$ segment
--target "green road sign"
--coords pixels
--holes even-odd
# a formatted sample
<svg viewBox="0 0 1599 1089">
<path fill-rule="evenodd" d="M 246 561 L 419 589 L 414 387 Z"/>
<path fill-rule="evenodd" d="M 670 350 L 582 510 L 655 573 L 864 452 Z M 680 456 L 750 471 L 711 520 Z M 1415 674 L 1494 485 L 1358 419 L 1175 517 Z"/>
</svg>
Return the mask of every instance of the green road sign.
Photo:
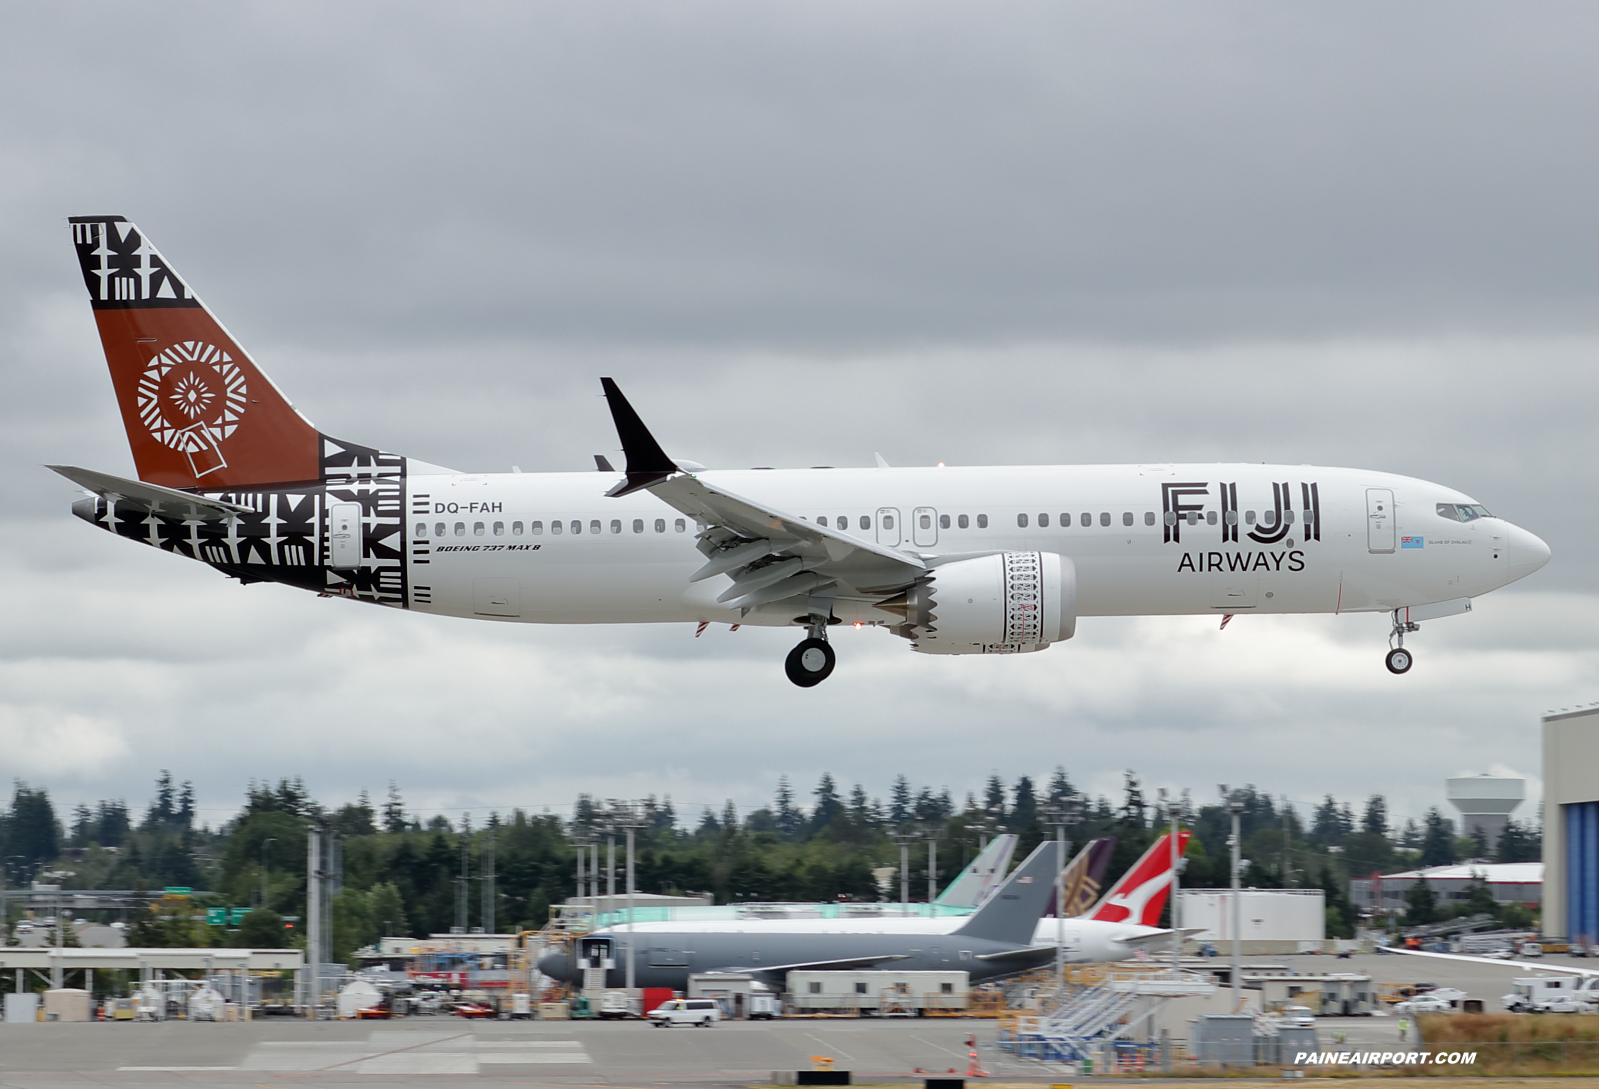
<svg viewBox="0 0 1599 1089">
<path fill-rule="evenodd" d="M 228 909 L 220 907 L 206 908 L 206 921 L 208 925 L 221 926 L 227 924 L 228 918 Z"/>
<path fill-rule="evenodd" d="M 231 925 L 238 926 L 252 909 L 250 908 L 232 908 L 229 912 L 229 920 Z"/>
<path fill-rule="evenodd" d="M 192 887 L 182 886 L 168 886 L 163 889 L 164 895 L 188 895 L 193 893 Z"/>
</svg>

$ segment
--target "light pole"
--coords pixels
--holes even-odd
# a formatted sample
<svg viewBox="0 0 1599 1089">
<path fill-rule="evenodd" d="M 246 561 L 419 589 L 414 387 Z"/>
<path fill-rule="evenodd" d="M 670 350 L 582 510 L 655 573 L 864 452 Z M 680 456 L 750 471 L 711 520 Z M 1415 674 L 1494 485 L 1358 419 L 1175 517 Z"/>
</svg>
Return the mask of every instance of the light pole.
<svg viewBox="0 0 1599 1089">
<path fill-rule="evenodd" d="M 915 830 L 907 828 L 892 835 L 892 839 L 900 846 L 900 865 L 899 870 L 902 912 L 908 912 L 909 896 L 909 853 L 910 845 L 918 839 L 919 835 Z"/>
<path fill-rule="evenodd" d="M 1065 867 L 1069 844 L 1066 835 L 1067 825 L 1076 825 L 1081 819 L 1081 797 L 1075 793 L 1066 795 L 1059 802 L 1047 805 L 1044 810 L 1044 821 L 1056 829 L 1057 855 L 1055 884 L 1056 938 L 1056 976 L 1057 988 L 1063 988 L 1065 983 L 1064 933 L 1065 903 Z"/>
<path fill-rule="evenodd" d="M 1229 841 L 1231 852 L 1231 885 L 1233 926 L 1232 959 L 1231 971 L 1235 1013 L 1242 1009 L 1241 956 L 1241 843 L 1240 820 L 1244 807 L 1243 799 L 1236 792 L 1229 798 L 1228 807 L 1231 818 L 1231 835 Z"/>
<path fill-rule="evenodd" d="M 1182 936 L 1179 924 L 1180 862 L 1180 818 L 1183 810 L 1180 800 L 1175 796 L 1168 798 L 1165 788 L 1159 791 L 1161 800 L 1167 810 L 1170 820 L 1169 847 L 1172 879 L 1170 917 L 1172 933 L 1172 978 L 1177 978 L 1180 973 L 1180 963 Z"/>
<path fill-rule="evenodd" d="M 625 983 L 630 1009 L 636 984 L 634 924 L 635 900 L 635 832 L 643 823 L 638 803 L 629 802 L 618 805 L 613 811 L 613 824 L 626 832 L 626 856 L 625 887 L 627 918 L 626 940 Z"/>
<path fill-rule="evenodd" d="M 929 917 L 934 917 L 936 910 L 934 906 L 938 894 L 937 887 L 937 847 L 938 837 L 941 831 L 940 826 L 933 824 L 928 827 L 928 891 Z"/>
</svg>

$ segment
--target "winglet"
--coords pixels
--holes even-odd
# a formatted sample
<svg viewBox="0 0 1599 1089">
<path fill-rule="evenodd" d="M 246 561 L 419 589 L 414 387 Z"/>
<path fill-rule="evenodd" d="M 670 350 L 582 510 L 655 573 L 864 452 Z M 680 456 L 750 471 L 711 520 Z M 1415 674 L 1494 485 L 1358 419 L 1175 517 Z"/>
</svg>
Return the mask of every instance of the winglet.
<svg viewBox="0 0 1599 1089">
<path fill-rule="evenodd" d="M 669 478 L 681 470 L 665 453 L 612 379 L 602 376 L 602 384 L 626 459 L 626 478 L 606 493 L 608 497 L 621 497 Z"/>
</svg>

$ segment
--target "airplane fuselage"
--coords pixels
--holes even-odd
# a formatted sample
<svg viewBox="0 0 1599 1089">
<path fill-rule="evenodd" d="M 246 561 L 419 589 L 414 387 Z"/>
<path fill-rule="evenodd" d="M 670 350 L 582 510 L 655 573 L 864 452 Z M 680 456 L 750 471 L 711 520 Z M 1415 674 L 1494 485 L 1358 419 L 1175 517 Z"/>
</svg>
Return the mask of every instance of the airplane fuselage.
<svg viewBox="0 0 1599 1089">
<path fill-rule="evenodd" d="M 937 563 L 953 556 L 1032 551 L 1060 553 L 1076 564 L 1078 616 L 1374 612 L 1476 597 L 1536 570 L 1548 556 L 1538 538 L 1497 517 L 1438 513 L 1474 505 L 1466 495 L 1427 481 L 1364 470 L 1236 464 L 1197 465 L 907 468 L 705 471 L 696 476 L 804 519 Z M 345 481 L 268 490 L 207 492 L 255 510 L 224 523 L 143 514 L 112 519 L 105 499 L 78 505 L 76 513 L 120 534 L 201 560 L 248 581 L 269 580 L 434 614 L 530 623 L 792 623 L 791 610 L 732 608 L 715 600 L 732 584 L 725 574 L 689 583 L 705 559 L 695 547 L 697 525 L 647 491 L 607 499 L 614 477 L 606 473 L 414 474 L 398 456 L 376 454 L 369 469 Z M 873 598 L 844 594 L 833 605 L 843 623 L 890 623 Z M 339 557 L 331 523 L 340 506 L 359 516 L 359 538 Z"/>
</svg>

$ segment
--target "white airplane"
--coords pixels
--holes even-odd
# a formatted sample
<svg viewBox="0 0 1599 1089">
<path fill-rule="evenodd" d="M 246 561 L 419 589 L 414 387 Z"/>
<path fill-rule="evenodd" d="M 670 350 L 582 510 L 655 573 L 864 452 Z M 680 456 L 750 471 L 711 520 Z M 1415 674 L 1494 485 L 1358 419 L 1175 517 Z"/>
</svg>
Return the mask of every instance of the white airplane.
<svg viewBox="0 0 1599 1089">
<path fill-rule="evenodd" d="M 989 654 L 1037 651 L 1072 637 L 1082 616 L 1391 612 L 1389 670 L 1403 674 L 1413 663 L 1403 638 L 1423 620 L 1470 612 L 1472 599 L 1533 573 L 1550 558 L 1546 544 L 1455 489 L 1371 470 L 1254 464 L 709 470 L 668 457 L 611 379 L 601 379 L 626 457 L 625 474 L 603 473 L 462 473 L 324 435 L 299 414 L 136 227 L 119 216 L 73 217 L 71 229 L 137 468 L 138 481 L 71 466 L 50 466 L 91 494 L 73 513 L 114 533 L 204 562 L 245 583 L 268 580 L 403 609 L 469 618 L 538 623 L 718 623 L 800 627 L 806 634 L 785 660 L 789 679 L 806 688 L 829 677 L 836 663 L 828 631 L 837 624 L 888 629 L 923 654 Z"/>
</svg>

